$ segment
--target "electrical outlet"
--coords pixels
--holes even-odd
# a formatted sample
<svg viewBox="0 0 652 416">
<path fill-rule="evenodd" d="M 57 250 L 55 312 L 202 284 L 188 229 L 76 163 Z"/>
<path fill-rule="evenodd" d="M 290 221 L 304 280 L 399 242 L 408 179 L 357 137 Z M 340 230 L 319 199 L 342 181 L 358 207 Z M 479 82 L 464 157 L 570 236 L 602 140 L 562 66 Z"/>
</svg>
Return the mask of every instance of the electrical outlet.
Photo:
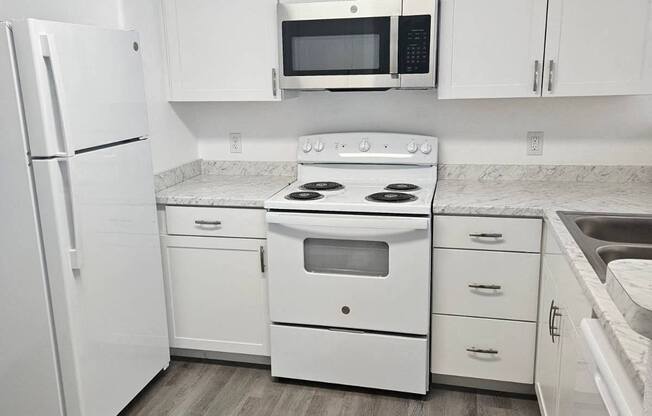
<svg viewBox="0 0 652 416">
<path fill-rule="evenodd" d="M 527 134 L 527 156 L 539 156 L 543 154 L 543 145 L 544 131 L 529 131 Z"/>
<path fill-rule="evenodd" d="M 241 133 L 230 133 L 229 136 L 230 149 L 230 153 L 242 153 L 242 138 Z"/>
</svg>

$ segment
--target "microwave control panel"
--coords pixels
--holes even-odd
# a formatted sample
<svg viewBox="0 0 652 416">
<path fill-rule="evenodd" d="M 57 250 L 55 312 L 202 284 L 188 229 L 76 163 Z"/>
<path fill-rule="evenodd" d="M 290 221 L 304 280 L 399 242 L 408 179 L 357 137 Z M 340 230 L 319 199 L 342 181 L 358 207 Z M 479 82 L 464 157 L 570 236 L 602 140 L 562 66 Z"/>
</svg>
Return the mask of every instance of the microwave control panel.
<svg viewBox="0 0 652 416">
<path fill-rule="evenodd" d="M 399 16 L 399 73 L 404 74 L 410 74 L 429 73 L 431 45 L 431 15 L 416 15 L 412 16 Z"/>
</svg>

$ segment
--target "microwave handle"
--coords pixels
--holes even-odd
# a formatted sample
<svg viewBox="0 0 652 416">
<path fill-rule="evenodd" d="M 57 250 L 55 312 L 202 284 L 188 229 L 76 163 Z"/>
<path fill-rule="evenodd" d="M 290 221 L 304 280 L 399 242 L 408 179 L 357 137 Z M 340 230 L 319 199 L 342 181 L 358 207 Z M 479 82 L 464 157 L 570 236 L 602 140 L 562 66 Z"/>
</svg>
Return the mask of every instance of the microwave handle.
<svg viewBox="0 0 652 416">
<path fill-rule="evenodd" d="M 389 48 L 390 46 L 389 55 L 389 74 L 398 74 L 398 65 L 399 43 L 399 16 L 390 16 L 390 40 Z"/>
</svg>

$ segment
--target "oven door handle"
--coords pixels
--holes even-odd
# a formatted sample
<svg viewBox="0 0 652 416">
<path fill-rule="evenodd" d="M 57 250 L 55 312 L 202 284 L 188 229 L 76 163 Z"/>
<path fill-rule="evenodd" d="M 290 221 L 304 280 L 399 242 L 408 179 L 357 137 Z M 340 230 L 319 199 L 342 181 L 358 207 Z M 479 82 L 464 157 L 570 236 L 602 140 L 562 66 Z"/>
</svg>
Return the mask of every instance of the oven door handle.
<svg viewBox="0 0 652 416">
<path fill-rule="evenodd" d="M 292 226 L 330 227 L 334 228 L 357 229 L 403 230 L 428 230 L 430 226 L 430 222 L 428 218 L 414 217 L 391 217 L 352 215 L 303 214 L 268 212 L 266 218 L 268 224 L 276 224 Z"/>
</svg>

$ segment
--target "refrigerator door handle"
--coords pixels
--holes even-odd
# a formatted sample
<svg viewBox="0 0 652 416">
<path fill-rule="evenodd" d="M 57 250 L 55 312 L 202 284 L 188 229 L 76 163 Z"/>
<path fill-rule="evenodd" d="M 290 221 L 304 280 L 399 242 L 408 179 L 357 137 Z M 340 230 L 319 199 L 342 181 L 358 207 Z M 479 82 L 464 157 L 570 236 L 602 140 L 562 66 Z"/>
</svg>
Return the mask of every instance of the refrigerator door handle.
<svg viewBox="0 0 652 416">
<path fill-rule="evenodd" d="M 53 41 L 51 35 L 45 34 L 40 34 L 40 40 L 41 50 L 47 71 L 49 88 L 51 99 L 52 122 L 54 123 L 57 143 L 63 151 L 55 152 L 56 155 L 64 154 L 69 157 L 74 156 L 74 151 L 66 136 L 65 119 L 63 114 L 62 97 L 63 91 L 61 78 L 57 68 L 56 57 L 56 49 Z"/>
<path fill-rule="evenodd" d="M 71 238 L 69 251 L 71 268 L 74 270 L 81 270 L 82 266 L 82 256 L 80 230 L 78 222 L 79 217 L 76 207 L 76 202 L 75 198 L 74 185 L 71 160 L 67 158 L 62 158 L 57 160 L 63 170 L 67 188 L 66 203 L 69 214 L 70 234 Z"/>
</svg>

